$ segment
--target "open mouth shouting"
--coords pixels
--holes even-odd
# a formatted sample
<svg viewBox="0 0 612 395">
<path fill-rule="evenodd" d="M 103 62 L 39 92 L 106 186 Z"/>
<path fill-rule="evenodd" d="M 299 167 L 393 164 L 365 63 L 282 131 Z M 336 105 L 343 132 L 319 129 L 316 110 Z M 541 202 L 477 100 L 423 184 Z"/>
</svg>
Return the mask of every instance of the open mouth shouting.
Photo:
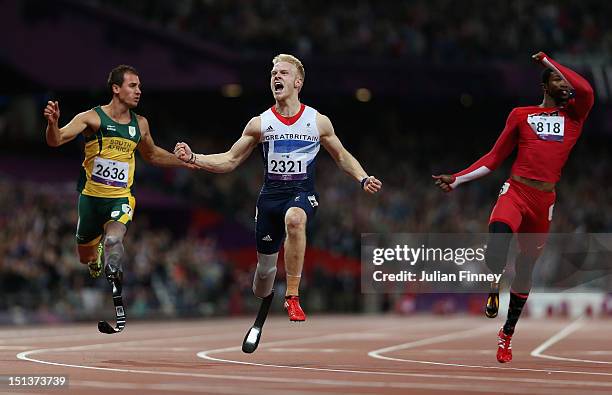
<svg viewBox="0 0 612 395">
<path fill-rule="evenodd" d="M 273 85 L 273 90 L 275 94 L 279 94 L 283 91 L 284 85 L 282 81 L 275 81 Z"/>
</svg>

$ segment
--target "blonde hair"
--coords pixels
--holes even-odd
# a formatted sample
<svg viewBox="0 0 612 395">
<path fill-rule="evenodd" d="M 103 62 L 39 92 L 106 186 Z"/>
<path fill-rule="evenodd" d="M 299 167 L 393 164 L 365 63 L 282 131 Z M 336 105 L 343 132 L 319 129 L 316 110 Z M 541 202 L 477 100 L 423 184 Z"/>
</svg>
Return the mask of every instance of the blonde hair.
<svg viewBox="0 0 612 395">
<path fill-rule="evenodd" d="M 302 63 L 299 59 L 292 55 L 288 54 L 280 54 L 276 56 L 272 59 L 273 66 L 280 62 L 286 62 L 291 64 L 295 66 L 302 81 L 303 82 L 305 78 L 305 72 L 304 67 Z"/>
</svg>

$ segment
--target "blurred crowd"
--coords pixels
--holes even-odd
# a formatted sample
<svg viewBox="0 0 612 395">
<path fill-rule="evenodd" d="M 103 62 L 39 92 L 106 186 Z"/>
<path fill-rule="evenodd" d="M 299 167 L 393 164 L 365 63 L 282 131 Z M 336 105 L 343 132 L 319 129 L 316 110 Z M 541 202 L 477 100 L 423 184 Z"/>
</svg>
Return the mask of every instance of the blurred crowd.
<svg viewBox="0 0 612 395">
<path fill-rule="evenodd" d="M 280 48 L 303 57 L 349 55 L 404 58 L 426 61 L 477 61 L 485 58 L 508 59 L 525 56 L 530 48 L 540 48 L 544 50 L 575 55 L 587 54 L 609 58 L 612 51 L 612 32 L 608 22 L 612 16 L 612 4 L 600 1 L 503 1 L 487 2 L 479 0 L 460 1 L 444 0 L 386 1 L 363 0 L 331 2 L 319 1 L 182 0 L 178 1 L 151 0 L 128 2 L 117 0 L 89 0 L 94 6 L 127 13 L 129 17 L 145 19 L 156 26 L 197 36 L 209 42 L 215 42 L 245 54 L 277 52 Z M 529 48 L 525 48 L 524 42 L 530 42 Z"/>
<path fill-rule="evenodd" d="M 535 48 L 560 54 L 609 58 L 612 51 L 612 3 L 597 1 L 453 1 L 449 0 L 304 2 L 268 0 L 145 0 L 141 1 L 89 0 L 88 4 L 182 34 L 193 35 L 248 56 L 290 51 L 301 57 L 337 57 L 340 63 L 356 57 L 379 59 L 408 59 L 429 64 L 440 62 L 478 62 L 525 57 Z M 509 108 L 506 98 L 476 98 L 473 107 L 458 108 L 445 97 L 377 99 L 362 107 L 346 98 L 321 94 L 312 103 L 331 115 L 339 137 L 370 173 L 385 182 L 381 193 L 373 197 L 360 191 L 358 182 L 347 177 L 324 151 L 317 158 L 316 183 L 321 203 L 308 235 L 309 245 L 349 259 L 360 259 L 360 233 L 487 232 L 487 218 L 513 159 L 492 175 L 445 194 L 434 187 L 431 174 L 459 172 L 489 150 Z M 40 93 L 0 97 L 0 137 L 9 143 L 3 153 L 27 158 L 67 162 L 44 183 L 0 173 L 0 321 L 18 321 L 21 313 L 35 312 L 41 320 L 98 318 L 103 307 L 112 311 L 108 285 L 102 278 L 93 282 L 77 259 L 74 236 L 77 219 L 75 186 L 61 170 L 74 165 L 76 175 L 78 143 L 54 151 L 43 146 L 40 110 L 48 95 Z M 139 205 L 126 240 L 126 296 L 129 315 L 139 317 L 237 314 L 257 308 L 251 293 L 252 268 L 236 265 L 218 239 L 209 234 L 181 232 L 168 223 L 173 215 L 151 210 Z M 244 122 L 270 104 L 268 98 L 221 99 L 205 92 L 155 92 L 145 97 L 138 111 L 149 117 L 157 144 L 170 150 L 178 138 L 189 142 L 197 153 L 223 152 L 232 144 Z M 591 120 L 569 160 L 558 188 L 551 232 L 612 232 L 612 167 L 608 136 L 592 133 L 607 126 L 605 113 Z M 139 162 L 135 183 L 137 200 L 141 186 L 162 196 L 180 198 L 186 212 L 203 207 L 243 227 L 246 235 L 252 234 L 255 203 L 263 179 L 261 159 L 256 152 L 237 171 L 223 175 L 153 168 Z M 317 262 L 305 262 L 310 269 L 303 279 L 302 293 L 309 311 L 363 311 L 359 274 L 334 271 Z M 75 92 L 61 97 L 64 122 L 88 105 L 99 104 L 99 97 Z M 235 243 L 251 246 L 255 257 L 252 235 Z M 33 174 L 51 170 L 32 163 Z"/>
<path fill-rule="evenodd" d="M 374 197 L 360 192 L 358 184 L 342 173 L 325 153 L 321 153 L 317 166 L 317 188 L 320 194 L 320 206 L 309 236 L 310 245 L 344 256 L 359 259 L 361 232 L 486 232 L 488 215 L 507 172 L 502 169 L 487 179 L 467 184 L 447 195 L 433 187 L 428 168 L 384 151 L 382 143 L 368 142 L 368 149 L 354 153 L 369 168 L 387 170 L 377 174 L 385 183 L 382 193 Z M 96 318 L 103 306 L 110 306 L 109 285 L 102 279 L 95 281 L 88 278 L 86 268 L 78 262 L 74 242 L 76 216 L 76 194 L 73 183 L 37 183 L 0 178 L 0 281 L 3 297 L 0 302 L 0 322 L 7 311 L 15 321 L 15 309 L 36 312 L 41 320 L 54 320 L 58 317 Z M 250 289 L 252 269 L 236 266 L 218 245 L 216 238 L 188 233 L 180 234 L 162 225 L 152 225 L 154 213 L 138 208 L 126 240 L 126 294 L 130 316 L 140 317 L 239 314 L 256 308 Z M 554 213 L 552 232 L 612 232 L 612 188 L 604 182 L 593 182 L 612 178 L 612 165 L 605 149 L 593 143 L 579 146 L 558 188 L 558 199 Z M 237 221 L 252 231 L 254 207 L 262 176 L 260 158 L 254 155 L 237 171 L 223 176 L 175 169 L 160 182 L 156 169 L 144 166 L 136 181 L 146 185 L 148 178 L 157 178 L 158 188 L 168 194 L 187 197 L 190 207 L 205 207 L 223 214 L 225 220 Z M 313 268 L 304 279 L 302 288 L 310 311 L 359 311 L 362 307 L 359 275 L 344 272 L 335 273 L 315 262 L 305 262 Z M 448 154 L 443 163 L 454 163 L 453 172 L 474 158 L 468 158 L 459 151 Z M 414 151 L 408 139 L 400 140 L 391 153 Z M 284 282 L 279 274 L 280 293 Z"/>
</svg>

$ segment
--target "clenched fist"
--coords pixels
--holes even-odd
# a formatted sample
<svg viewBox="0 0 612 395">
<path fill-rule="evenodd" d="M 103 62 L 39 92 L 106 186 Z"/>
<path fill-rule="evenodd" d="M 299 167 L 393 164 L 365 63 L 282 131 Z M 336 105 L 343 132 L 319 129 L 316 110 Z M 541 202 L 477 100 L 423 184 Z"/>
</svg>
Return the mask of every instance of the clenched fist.
<svg viewBox="0 0 612 395">
<path fill-rule="evenodd" d="M 436 185 L 442 190 L 445 192 L 449 192 L 453 189 L 450 185 L 455 182 L 455 177 L 454 177 L 450 175 L 432 175 L 432 177 L 435 181 L 435 185 Z"/>
<path fill-rule="evenodd" d="M 57 101 L 48 101 L 48 102 L 43 112 L 44 116 L 50 124 L 56 124 L 58 123 L 60 114 L 59 105 Z"/>
<path fill-rule="evenodd" d="M 182 161 L 188 163 L 193 163 L 194 155 L 192 151 L 189 146 L 185 143 L 184 142 L 180 142 L 178 143 L 177 143 L 174 149 L 174 153 L 177 158 Z"/>
</svg>

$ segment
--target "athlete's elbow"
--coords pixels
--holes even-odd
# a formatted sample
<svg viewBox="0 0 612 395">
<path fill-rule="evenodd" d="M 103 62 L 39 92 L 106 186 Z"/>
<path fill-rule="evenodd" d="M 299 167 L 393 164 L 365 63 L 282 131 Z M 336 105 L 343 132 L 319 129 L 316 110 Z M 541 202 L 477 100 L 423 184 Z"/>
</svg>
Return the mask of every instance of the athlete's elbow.
<svg viewBox="0 0 612 395">
<path fill-rule="evenodd" d="M 61 145 L 61 141 L 57 139 L 47 137 L 46 140 L 48 146 L 51 147 L 57 147 Z"/>
<path fill-rule="evenodd" d="M 576 96 L 579 97 L 587 98 L 587 100 L 589 100 L 593 101 L 594 99 L 594 91 L 591 85 L 587 83 L 583 85 L 585 86 L 580 86 L 575 92 Z"/>
<path fill-rule="evenodd" d="M 334 161 L 336 162 L 337 166 L 343 169 L 345 169 L 349 161 L 347 156 L 342 154 L 338 154 L 338 155 L 333 156 Z"/>
<path fill-rule="evenodd" d="M 141 152 L 141 156 L 143 160 L 152 165 L 156 165 L 158 164 L 156 159 L 155 155 L 154 155 L 150 153 Z"/>
</svg>

